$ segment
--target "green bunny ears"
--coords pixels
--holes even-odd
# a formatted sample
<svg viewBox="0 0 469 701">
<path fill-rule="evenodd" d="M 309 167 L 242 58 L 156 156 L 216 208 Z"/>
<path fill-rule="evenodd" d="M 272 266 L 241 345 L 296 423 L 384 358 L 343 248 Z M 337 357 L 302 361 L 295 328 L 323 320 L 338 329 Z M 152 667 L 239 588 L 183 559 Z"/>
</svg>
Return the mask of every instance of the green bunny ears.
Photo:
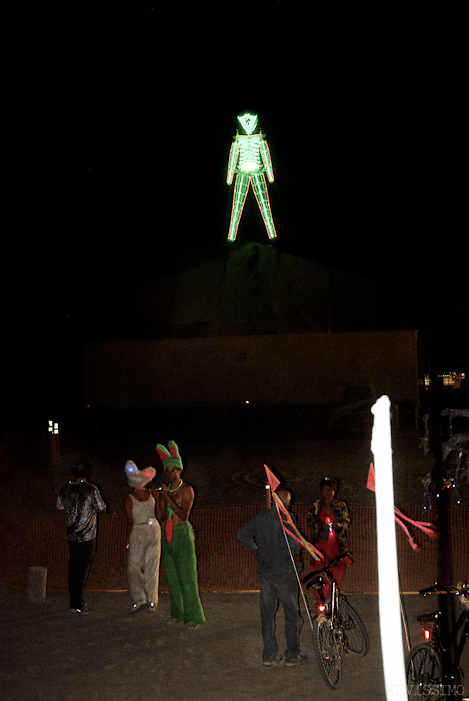
<svg viewBox="0 0 469 701">
<path fill-rule="evenodd" d="M 173 466 L 177 468 L 182 470 L 183 466 L 181 458 L 179 454 L 178 447 L 174 441 L 169 441 L 168 445 L 169 447 L 169 451 L 161 444 L 157 444 L 156 449 L 161 460 L 162 460 L 165 471 L 168 466 Z"/>
</svg>

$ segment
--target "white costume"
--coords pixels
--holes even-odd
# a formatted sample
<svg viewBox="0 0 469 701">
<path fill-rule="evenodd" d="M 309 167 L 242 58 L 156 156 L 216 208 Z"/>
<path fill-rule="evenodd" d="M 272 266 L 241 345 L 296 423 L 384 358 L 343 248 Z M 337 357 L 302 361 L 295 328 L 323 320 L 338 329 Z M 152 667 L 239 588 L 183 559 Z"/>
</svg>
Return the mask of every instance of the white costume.
<svg viewBox="0 0 469 701">
<path fill-rule="evenodd" d="M 133 604 L 132 611 L 136 611 L 148 603 L 149 610 L 154 611 L 158 603 L 159 570 L 161 551 L 161 528 L 155 514 L 155 501 L 150 492 L 147 500 L 140 501 L 133 494 L 129 495 L 132 505 L 132 529 L 129 536 L 129 545 L 127 557 L 127 576 L 130 596 Z M 126 475 L 129 485 L 135 490 L 143 488 L 156 474 L 154 468 L 150 467 L 140 471 L 132 461 L 128 461 L 125 466 Z"/>
</svg>

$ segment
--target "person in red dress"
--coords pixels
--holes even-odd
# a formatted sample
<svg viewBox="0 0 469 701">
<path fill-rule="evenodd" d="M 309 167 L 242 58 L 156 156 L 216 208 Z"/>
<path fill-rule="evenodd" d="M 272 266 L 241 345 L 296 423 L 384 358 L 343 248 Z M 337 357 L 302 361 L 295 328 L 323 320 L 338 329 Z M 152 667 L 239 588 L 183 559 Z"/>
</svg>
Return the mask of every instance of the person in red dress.
<svg viewBox="0 0 469 701">
<path fill-rule="evenodd" d="M 325 556 L 323 560 L 319 561 L 312 559 L 312 572 L 319 570 L 332 559 L 347 552 L 347 530 L 350 523 L 349 513 L 345 502 L 335 499 L 338 487 L 336 479 L 329 477 L 323 477 L 320 482 L 321 499 L 316 500 L 310 507 L 307 517 L 311 525 L 311 534 L 310 539 L 314 546 Z M 347 556 L 332 567 L 330 571 L 334 577 L 339 589 L 346 566 L 352 563 L 351 557 Z M 332 586 L 330 582 L 324 577 L 325 584 L 322 590 L 322 594 L 326 598 L 330 597 Z M 314 589 L 318 604 L 322 602 L 318 592 Z"/>
</svg>

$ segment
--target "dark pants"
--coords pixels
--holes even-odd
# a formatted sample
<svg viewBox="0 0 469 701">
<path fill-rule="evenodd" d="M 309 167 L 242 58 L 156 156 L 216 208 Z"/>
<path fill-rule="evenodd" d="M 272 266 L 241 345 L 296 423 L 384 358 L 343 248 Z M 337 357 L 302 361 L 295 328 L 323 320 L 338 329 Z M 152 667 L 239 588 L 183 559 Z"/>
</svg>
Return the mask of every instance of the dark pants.
<svg viewBox="0 0 469 701">
<path fill-rule="evenodd" d="M 96 539 L 83 542 L 67 541 L 70 555 L 69 562 L 68 582 L 70 601 L 70 608 L 83 608 L 84 604 L 83 593 L 86 580 L 95 553 L 96 545 Z"/>
<path fill-rule="evenodd" d="M 263 653 L 263 661 L 272 661 L 278 652 L 278 647 L 275 634 L 275 618 L 279 603 L 283 606 L 285 621 L 286 657 L 296 657 L 299 653 L 299 635 L 302 624 L 302 620 L 299 609 L 299 594 L 298 583 L 293 570 L 287 574 L 279 575 L 272 574 L 268 575 L 258 573 L 258 582 L 260 589 L 260 606 L 262 633 L 264 646 Z"/>
</svg>

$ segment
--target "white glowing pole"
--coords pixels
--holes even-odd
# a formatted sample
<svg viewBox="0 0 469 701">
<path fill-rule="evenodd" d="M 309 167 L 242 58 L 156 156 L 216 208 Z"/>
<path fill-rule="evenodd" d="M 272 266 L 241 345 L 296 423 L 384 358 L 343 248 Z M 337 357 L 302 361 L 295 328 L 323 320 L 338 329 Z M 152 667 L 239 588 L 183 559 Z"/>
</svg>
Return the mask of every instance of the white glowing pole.
<svg viewBox="0 0 469 701">
<path fill-rule="evenodd" d="M 399 583 L 395 523 L 392 455 L 391 438 L 390 405 L 389 396 L 381 396 L 372 408 L 374 419 L 371 447 L 374 457 L 376 496 L 378 563 L 380 632 L 386 696 L 387 701 L 407 698 L 404 656 L 400 611 Z"/>
</svg>

